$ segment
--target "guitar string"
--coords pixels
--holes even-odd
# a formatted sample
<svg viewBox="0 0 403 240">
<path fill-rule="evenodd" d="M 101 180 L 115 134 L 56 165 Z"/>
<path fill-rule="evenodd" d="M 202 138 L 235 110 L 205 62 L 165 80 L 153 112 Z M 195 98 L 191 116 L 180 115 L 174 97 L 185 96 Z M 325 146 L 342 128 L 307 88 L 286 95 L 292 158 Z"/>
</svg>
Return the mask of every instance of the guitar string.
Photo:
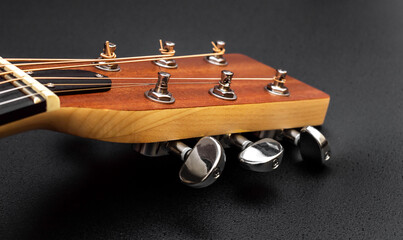
<svg viewBox="0 0 403 240">
<path fill-rule="evenodd" d="M 155 85 L 155 83 L 134 82 L 130 83 L 111 83 L 113 84 L 105 83 L 77 83 L 73 84 L 69 83 L 62 84 L 56 83 L 50 83 L 42 84 L 47 87 L 51 90 L 52 86 L 92 86 L 107 85 L 105 86 L 112 85 L 109 87 L 105 87 L 108 88 L 114 88 L 116 84 L 117 85 L 127 86 L 136 85 L 144 86 L 145 85 Z M 213 84 L 217 82 L 172 82 L 170 84 L 176 85 L 185 84 L 183 85 L 190 84 Z M 2 91 L 0 91 L 0 95 L 14 91 L 25 88 L 29 88 L 32 86 L 28 85 L 17 87 L 16 87 Z M 95 88 L 86 88 L 88 89 L 83 88 L 82 90 L 90 90 Z"/>
<path fill-rule="evenodd" d="M 188 58 L 203 57 L 217 55 L 223 55 L 220 53 L 206 53 L 204 54 L 196 54 L 190 55 L 176 56 L 166 57 L 156 58 L 140 59 L 124 61 L 118 61 L 112 63 L 114 64 L 124 64 L 128 63 L 145 62 L 161 60 L 182 59 Z M 92 66 L 97 66 L 108 65 L 112 64 L 108 62 L 106 63 L 94 63 L 88 64 L 72 65 L 53 67 L 25 69 L 21 71 L 27 72 L 31 72 L 49 70 L 59 69 L 76 68 Z M 8 72 L 4 72 L 0 73 L 0 77 L 1 76 L 14 73 L 12 72 L 14 71 L 6 71 Z M 224 52 L 223 50 L 222 53 Z"/>
<path fill-rule="evenodd" d="M 112 85 L 107 87 L 91 88 L 74 89 L 68 90 L 59 90 L 53 91 L 54 93 L 73 92 L 81 91 L 96 90 L 109 89 L 127 87 L 145 86 L 149 85 L 153 85 L 156 83 L 141 83 L 137 82 L 129 83 L 112 83 Z M 65 86 L 98 85 L 109 85 L 109 83 L 86 83 L 82 84 L 82 83 L 73 84 L 69 83 L 65 84 L 57 84 L 51 84 L 54 86 Z M 41 93 L 35 93 L 1 102 L 0 101 L 0 106 L 20 100 L 33 96 L 40 94 Z M 191 82 L 170 82 L 170 84 L 178 85 L 181 84 L 214 84 L 218 82 L 197 82 L 193 81 Z M 266 81 L 275 78 L 238 78 L 238 81 L 245 80 L 259 81 L 262 80 Z M 25 85 L 27 86 L 22 86 L 15 88 L 2 91 L 0 95 L 9 92 L 24 88 L 31 87 L 30 85 Z M 211 79 L 216 80 L 220 78 L 174 78 L 177 79 L 206 79 L 204 80 Z M 152 79 L 156 78 L 122 78 L 125 79 L 137 79 L 141 80 Z M 63 79 L 65 77 L 57 77 Z M 113 86 L 117 84 L 121 86 Z M 47 86 L 48 83 L 43 85 Z M 79 78 L 82 79 L 84 78 Z"/>
<path fill-rule="evenodd" d="M 106 83 L 65 83 L 61 84 L 57 83 L 40 83 L 49 88 L 51 86 L 75 86 L 98 85 L 113 85 L 136 84 L 143 84 L 154 85 L 154 83 L 150 83 L 128 82 L 123 83 L 110 83 L 112 84 Z M 36 77 L 35 79 L 73 79 L 85 80 L 86 79 L 101 79 L 96 77 L 67 77 L 69 78 L 63 77 Z M 275 78 L 235 78 L 235 80 L 242 81 L 242 80 L 261 81 L 273 80 Z M 221 78 L 170 78 L 173 80 L 218 80 Z M 31 87 L 29 84 L 24 86 L 16 87 L 2 91 L 0 91 L 0 95 L 10 92 L 25 88 Z M 194 81 L 192 82 L 170 82 L 170 84 L 213 84 L 217 82 L 198 82 Z M 154 78 L 132 78 L 126 77 L 128 78 L 109 78 L 109 79 L 132 80 L 143 80 L 156 79 Z M 6 80 L 8 81 L 1 82 L 0 85 L 8 82 L 11 80 Z M 15 79 L 11 79 L 14 81 L 22 79 L 19 78 Z"/>
<path fill-rule="evenodd" d="M 143 80 L 148 79 L 152 80 L 153 79 L 158 79 L 155 77 L 106 77 L 102 78 L 98 77 L 33 77 L 36 79 L 70 79 L 75 80 L 73 79 L 81 80 L 79 79 L 87 80 L 96 79 L 100 80 L 101 79 L 122 80 Z M 222 78 L 216 77 L 171 77 L 170 80 L 219 80 Z M 261 81 L 265 81 L 274 80 L 274 77 L 270 78 L 247 77 L 233 77 L 232 80 L 244 80 Z"/>
<path fill-rule="evenodd" d="M 108 77 L 104 78 L 94 77 L 34 77 L 34 79 L 56 79 L 77 80 L 98 80 L 102 79 L 125 80 L 140 80 L 157 79 L 154 77 Z M 192 78 L 177 77 L 173 78 L 169 78 L 172 80 L 220 80 L 220 78 Z M 236 80 L 239 81 L 243 80 L 258 81 L 267 81 L 274 80 L 274 78 L 247 78 L 243 77 L 245 78 L 232 78 L 232 80 Z M 18 78 L 15 78 L 0 82 L 0 85 L 16 81 L 21 80 L 24 78 L 22 77 Z"/>
<path fill-rule="evenodd" d="M 0 65 L 0 67 L 3 67 L 8 65 L 21 66 L 40 65 L 57 64 L 74 63 L 95 62 L 113 62 L 119 60 L 119 61 L 124 60 L 130 60 L 146 58 L 153 58 L 166 57 L 166 55 L 148 55 L 150 56 L 145 56 L 127 57 L 108 59 L 102 59 L 98 58 L 94 59 L 69 59 L 65 60 L 59 59 L 54 59 L 54 61 L 49 61 L 29 63 L 25 63 L 7 64 Z"/>
<path fill-rule="evenodd" d="M 16 101 L 23 100 L 23 99 L 38 95 L 41 93 L 33 93 L 31 94 L 25 95 L 21 97 L 14 98 L 6 101 L 0 102 L 0 106 L 3 105 L 5 105 Z"/>
<path fill-rule="evenodd" d="M 68 58 L 70 59 L 64 58 L 55 59 L 53 58 L 2 58 L 10 62 L 47 62 L 47 64 L 51 64 L 48 62 L 58 61 L 56 62 L 65 61 L 73 61 L 77 60 L 82 61 L 90 61 L 88 62 L 95 61 L 101 61 L 100 58 L 90 59 L 76 59 Z M 114 58 L 102 58 L 103 61 L 109 61 L 113 62 L 117 59 L 121 60 L 127 58 L 137 58 L 156 57 L 161 56 L 163 57 L 168 55 L 173 56 L 175 53 L 175 51 L 170 52 L 165 50 L 163 46 L 161 38 L 159 41 L 160 45 L 160 49 L 158 50 L 163 54 L 159 55 L 141 56 L 132 57 Z M 225 50 L 224 49 L 222 50 L 217 52 L 216 55 L 220 55 L 224 54 Z M 213 41 L 212 40 L 213 50 L 219 49 Z"/>
<path fill-rule="evenodd" d="M 56 93 L 75 92 L 93 90 L 101 90 L 106 89 L 123 88 L 134 87 L 152 85 L 156 84 L 154 83 L 133 83 L 127 84 L 129 83 L 122 83 L 126 85 L 117 86 L 113 86 L 94 88 L 72 89 L 70 90 L 56 90 L 52 92 Z M 41 94 L 39 93 L 35 93 L 27 95 L 26 95 L 8 100 L 1 102 L 0 101 L 0 106 L 3 105 L 11 103 L 17 101 L 22 100 L 29 97 L 35 96 Z M 187 82 L 184 82 L 180 83 L 170 83 L 173 84 L 200 84 L 202 83 Z M 202 84 L 210 84 L 213 82 L 205 82 Z M 26 87 L 31 87 L 29 86 L 23 86 Z M 0 92 L 0 94 L 2 93 L 4 92 Z M 14 91 L 14 88 L 13 90 L 10 91 Z"/>
<path fill-rule="evenodd" d="M 104 83 L 106 84 L 101 83 L 95 84 L 97 83 L 81 84 L 58 84 L 48 83 L 43 85 L 49 88 L 51 88 L 51 86 L 82 86 L 101 85 L 110 85 L 112 84 Z M 27 88 L 31 88 L 33 86 L 29 85 L 26 85 L 22 86 L 16 87 L 2 91 L 0 91 L 0 95 L 14 91 L 21 89 Z M 135 85 L 144 84 L 153 85 L 152 83 L 148 84 L 149 83 L 115 83 L 112 85 L 117 85 L 115 84 L 122 85 Z"/>
</svg>

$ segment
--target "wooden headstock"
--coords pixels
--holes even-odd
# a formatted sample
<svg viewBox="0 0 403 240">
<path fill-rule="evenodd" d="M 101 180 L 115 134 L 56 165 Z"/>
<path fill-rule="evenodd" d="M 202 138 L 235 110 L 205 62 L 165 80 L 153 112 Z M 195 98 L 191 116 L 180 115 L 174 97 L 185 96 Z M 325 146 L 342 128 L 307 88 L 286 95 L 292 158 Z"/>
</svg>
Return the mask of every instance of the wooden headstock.
<svg viewBox="0 0 403 240">
<path fill-rule="evenodd" d="M 105 92 L 60 96 L 60 110 L 44 113 L 15 122 L 0 126 L 0 137 L 17 132 L 37 128 L 49 129 L 88 138 L 114 142 L 131 143 L 140 143 L 155 142 L 222 134 L 301 127 L 308 125 L 321 125 L 324 121 L 330 98 L 327 94 L 308 85 L 294 78 L 288 76 L 285 82 L 291 95 L 286 97 L 270 94 L 265 87 L 276 73 L 274 69 L 244 55 L 238 54 L 225 54 L 228 66 L 221 66 L 210 64 L 201 57 L 193 58 L 176 59 L 179 68 L 173 69 L 164 69 L 148 61 L 124 64 L 120 64 L 120 71 L 112 72 L 104 71 L 93 66 L 77 68 L 105 75 L 112 80 L 112 86 L 127 83 L 129 78 L 136 78 L 129 81 L 147 84 L 131 87 L 113 88 Z M 171 76 L 169 83 L 169 90 L 177 100 L 172 104 L 162 104 L 151 101 L 145 97 L 144 93 L 155 85 L 158 71 L 170 72 Z M 237 96 L 236 101 L 228 101 L 217 98 L 209 94 L 209 90 L 217 84 L 223 69 L 232 71 L 234 75 L 231 85 Z"/>
</svg>

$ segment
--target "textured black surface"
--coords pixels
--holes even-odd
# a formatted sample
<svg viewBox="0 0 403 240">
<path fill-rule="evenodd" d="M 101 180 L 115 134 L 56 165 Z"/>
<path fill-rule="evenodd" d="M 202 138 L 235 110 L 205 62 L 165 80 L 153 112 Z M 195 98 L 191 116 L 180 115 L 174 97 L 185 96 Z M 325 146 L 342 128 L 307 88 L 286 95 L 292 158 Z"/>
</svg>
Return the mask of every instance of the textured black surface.
<svg viewBox="0 0 403 240">
<path fill-rule="evenodd" d="M 292 146 L 285 145 L 287 153 L 282 165 L 277 171 L 269 174 L 258 174 L 245 171 L 237 165 L 235 148 L 228 155 L 228 163 L 223 174 L 216 184 L 206 189 L 194 190 L 181 185 L 176 177 L 181 163 L 173 158 L 152 159 L 141 157 L 132 151 L 130 145 L 99 142 L 47 131 L 32 131 L 0 140 L 0 239 L 46 238 L 61 239 L 121 239 L 153 238 L 182 239 L 194 238 L 317 239 L 403 239 L 403 177 L 402 84 L 403 31 L 402 2 L 396 1 L 187 1 L 105 1 L 83 2 L 29 1 L 22 3 L 8 1 L 2 4 L 0 19 L 0 55 L 8 57 L 97 57 L 106 39 L 118 43 L 118 56 L 144 55 L 157 52 L 159 38 L 176 41 L 178 54 L 210 51 L 209 41 L 222 38 L 228 42 L 228 52 L 244 53 L 271 66 L 285 68 L 290 74 L 330 94 L 331 102 L 326 122 L 320 130 L 328 137 L 334 157 L 325 168 L 314 169 L 292 160 Z"/>
</svg>

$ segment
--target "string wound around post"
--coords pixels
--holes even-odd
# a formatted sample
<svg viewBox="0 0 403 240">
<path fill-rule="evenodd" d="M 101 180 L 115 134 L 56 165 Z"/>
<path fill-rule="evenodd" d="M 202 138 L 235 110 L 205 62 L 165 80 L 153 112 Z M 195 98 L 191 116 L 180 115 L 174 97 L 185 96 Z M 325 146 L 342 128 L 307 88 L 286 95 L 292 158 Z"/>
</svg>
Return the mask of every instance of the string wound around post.
<svg viewBox="0 0 403 240">
<path fill-rule="evenodd" d="M 211 64 L 221 66 L 225 66 L 229 64 L 223 56 L 225 52 L 225 48 L 226 44 L 225 42 L 221 40 L 218 40 L 214 42 L 213 41 L 211 42 L 213 46 L 213 53 L 216 53 L 216 55 L 208 56 L 204 58 L 207 62 Z"/>
<path fill-rule="evenodd" d="M 290 94 L 289 90 L 288 89 L 285 85 L 287 73 L 287 71 L 279 69 L 277 71 L 276 69 L 276 74 L 273 82 L 268 84 L 265 88 L 269 93 L 279 96 L 289 96 Z"/>
<path fill-rule="evenodd" d="M 106 41 L 104 45 L 104 47 L 103 51 L 100 55 L 99 59 L 114 59 L 116 58 L 116 54 L 115 52 L 116 48 L 116 44 Z M 118 64 L 113 63 L 113 61 L 103 62 L 105 61 L 102 61 L 96 62 L 103 65 L 96 65 L 95 67 L 102 70 L 106 71 L 110 71 L 114 72 L 116 71 L 120 71 L 120 68 Z M 109 63 L 111 64 L 106 64 Z"/>
<path fill-rule="evenodd" d="M 161 54 L 166 56 L 167 57 L 171 57 L 175 55 L 175 49 L 174 51 L 175 46 L 175 43 L 170 41 L 165 41 L 163 45 L 163 43 L 161 39 L 160 40 L 160 47 L 159 52 L 160 50 Z M 152 62 L 158 66 L 166 68 L 177 68 L 178 66 L 178 65 L 174 59 L 160 59 Z"/>
</svg>

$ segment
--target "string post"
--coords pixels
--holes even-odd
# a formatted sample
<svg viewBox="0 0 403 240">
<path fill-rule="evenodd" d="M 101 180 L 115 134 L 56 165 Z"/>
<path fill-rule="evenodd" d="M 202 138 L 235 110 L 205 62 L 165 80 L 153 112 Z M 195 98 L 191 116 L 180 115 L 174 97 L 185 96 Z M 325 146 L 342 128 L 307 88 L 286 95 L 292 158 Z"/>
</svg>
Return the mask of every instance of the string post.
<svg viewBox="0 0 403 240">
<path fill-rule="evenodd" d="M 116 53 L 115 53 L 117 46 L 116 48 L 116 44 L 112 43 L 113 42 L 106 41 L 104 45 L 103 51 L 100 55 L 99 59 L 115 59 L 116 57 Z M 106 64 L 106 61 L 99 61 L 98 63 L 103 65 L 96 65 L 95 67 L 104 71 L 110 71 L 114 72 L 116 71 L 120 71 L 120 66 L 112 61 L 109 61 L 107 62 L 111 64 Z"/>
<path fill-rule="evenodd" d="M 225 42 L 221 40 L 217 40 L 217 41 L 214 42 L 214 41 L 211 42 L 213 46 L 212 50 L 215 55 L 205 57 L 205 60 L 211 64 L 217 65 L 220 66 L 225 66 L 229 64 L 223 56 L 225 52 L 225 48 L 226 44 Z"/>
<path fill-rule="evenodd" d="M 289 90 L 288 89 L 285 85 L 287 75 L 287 71 L 285 70 L 278 69 L 277 68 L 276 73 L 273 79 L 273 82 L 269 83 L 265 88 L 269 93 L 279 96 L 289 96 L 290 94 Z"/>
<path fill-rule="evenodd" d="M 158 79 L 156 84 L 154 88 L 149 90 L 145 92 L 145 96 L 146 98 L 155 102 L 162 103 L 170 104 L 175 102 L 175 98 L 172 95 L 168 90 L 168 83 L 171 76 L 169 73 L 165 72 L 158 72 Z"/>
<path fill-rule="evenodd" d="M 160 47 L 159 52 L 160 50 L 161 54 L 166 56 L 171 57 L 175 55 L 175 43 L 170 41 L 165 41 L 164 44 L 160 38 Z M 159 59 L 161 60 L 156 60 L 152 62 L 158 66 L 165 68 L 177 68 L 178 66 L 178 65 L 174 59 Z"/>
<path fill-rule="evenodd" d="M 221 78 L 217 85 L 210 89 L 209 93 L 215 97 L 225 100 L 236 100 L 237 98 L 236 94 L 235 93 L 230 87 L 232 79 L 232 78 L 234 74 L 233 72 L 227 70 L 223 70 L 222 72 L 221 70 Z"/>
</svg>

